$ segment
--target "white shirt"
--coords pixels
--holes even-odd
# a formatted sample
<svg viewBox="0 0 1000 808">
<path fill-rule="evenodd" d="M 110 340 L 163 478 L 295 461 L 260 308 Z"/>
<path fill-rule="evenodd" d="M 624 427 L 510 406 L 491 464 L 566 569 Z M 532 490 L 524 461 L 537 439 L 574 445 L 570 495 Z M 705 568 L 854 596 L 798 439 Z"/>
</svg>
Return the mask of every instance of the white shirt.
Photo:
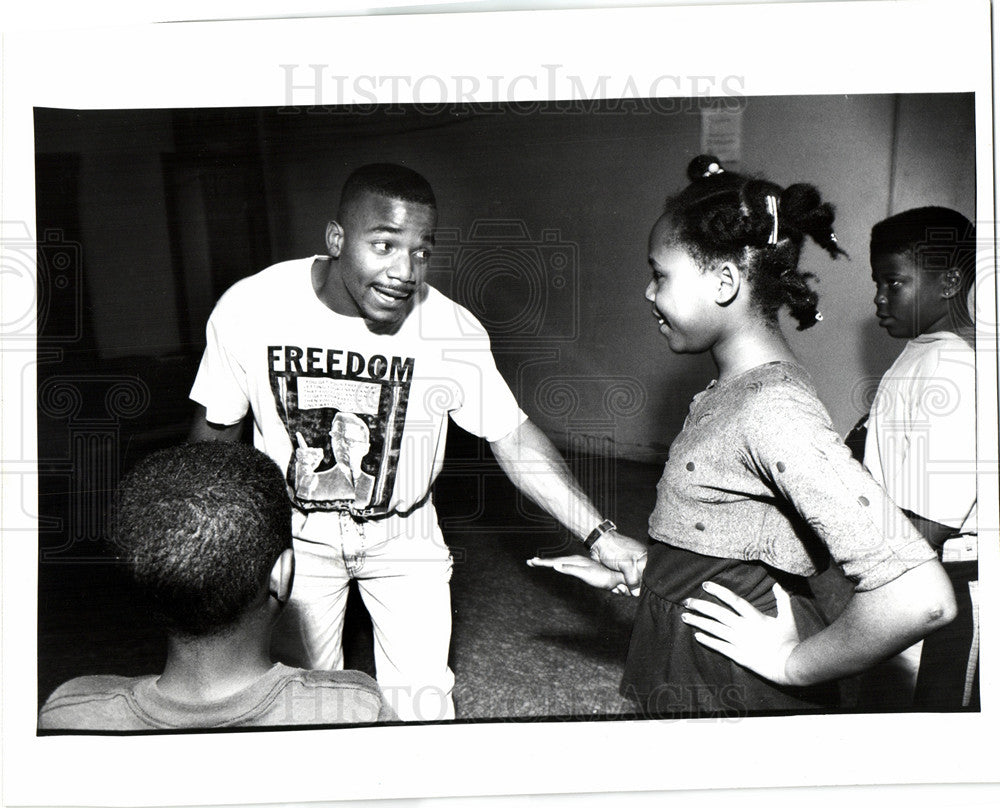
<svg viewBox="0 0 1000 808">
<path fill-rule="evenodd" d="M 976 382 L 975 353 L 965 340 L 951 332 L 944 331 L 922 335 L 909 341 L 898 358 L 882 378 L 869 416 L 864 464 L 898 506 L 922 517 L 967 533 L 976 533 Z"/>
<path fill-rule="evenodd" d="M 407 512 L 425 499 L 442 466 L 448 417 L 473 434 L 494 442 L 512 432 L 526 419 L 495 364 L 486 331 L 468 311 L 426 284 L 396 334 L 372 334 L 361 318 L 338 315 L 316 298 L 311 279 L 312 258 L 282 262 L 235 284 L 219 301 L 207 325 L 207 346 L 190 397 L 206 407 L 209 422 L 234 425 L 252 410 L 255 444 L 285 470 L 290 497 L 300 512 L 295 521 L 297 535 L 303 531 L 303 513 L 323 524 L 343 509 L 368 518 Z M 325 485 L 322 468 L 350 468 L 346 486 Z"/>
</svg>

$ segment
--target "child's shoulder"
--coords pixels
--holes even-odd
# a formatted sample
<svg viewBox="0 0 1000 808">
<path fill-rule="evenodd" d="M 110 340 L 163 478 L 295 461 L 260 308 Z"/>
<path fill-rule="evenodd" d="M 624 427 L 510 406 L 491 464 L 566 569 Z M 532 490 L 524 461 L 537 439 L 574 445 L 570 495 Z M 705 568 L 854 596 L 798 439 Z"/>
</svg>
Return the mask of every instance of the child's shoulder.
<svg viewBox="0 0 1000 808">
<path fill-rule="evenodd" d="M 376 680 L 362 671 L 346 669 L 342 670 L 326 670 L 290 668 L 282 666 L 282 672 L 286 679 L 295 679 L 307 686 L 326 688 L 345 689 L 364 691 L 379 696 L 381 692 Z"/>
<path fill-rule="evenodd" d="M 909 340 L 900 354 L 884 376 L 890 379 L 899 379 L 913 381 L 925 381 L 934 379 L 938 374 L 953 375 L 964 369 L 970 374 L 975 374 L 975 351 L 969 341 L 958 334 L 948 331 L 943 331 L 920 335 Z"/>
<path fill-rule="evenodd" d="M 745 406 L 768 407 L 784 403 L 816 398 L 815 386 L 809 374 L 802 366 L 792 362 L 776 361 L 759 366 L 743 374 L 732 382 L 733 394 L 740 398 Z"/>
<path fill-rule="evenodd" d="M 58 702 L 63 699 L 87 698 L 113 694 L 130 690 L 138 678 L 115 675 L 85 675 L 70 680 L 60 685 L 47 699 L 46 704 L 50 705 Z"/>
<path fill-rule="evenodd" d="M 738 391 L 734 391 L 738 398 L 730 403 L 740 412 L 743 423 L 753 425 L 753 431 L 775 432 L 795 429 L 807 424 L 811 427 L 820 424 L 826 427 L 830 421 L 828 413 L 818 398 L 813 381 L 807 371 L 800 365 L 788 362 L 773 362 L 755 369 L 741 378 Z"/>
<path fill-rule="evenodd" d="M 923 356 L 935 357 L 941 354 L 962 353 L 974 354 L 970 335 L 946 330 L 921 334 L 907 341 L 904 350 Z"/>
</svg>

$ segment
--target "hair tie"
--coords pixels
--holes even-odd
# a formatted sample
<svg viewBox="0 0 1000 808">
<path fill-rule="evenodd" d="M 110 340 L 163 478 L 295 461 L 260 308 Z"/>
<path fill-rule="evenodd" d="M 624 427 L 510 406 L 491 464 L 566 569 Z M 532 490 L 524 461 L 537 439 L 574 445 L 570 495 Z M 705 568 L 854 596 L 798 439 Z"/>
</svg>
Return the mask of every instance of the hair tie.
<svg viewBox="0 0 1000 808">
<path fill-rule="evenodd" d="M 778 198 L 774 195 L 768 194 L 765 200 L 767 210 L 772 217 L 772 229 L 767 244 L 773 245 L 778 243 L 778 229 L 779 225 L 778 218 Z"/>
<path fill-rule="evenodd" d="M 822 313 L 818 311 L 817 311 L 815 315 L 815 320 L 817 321 L 821 321 L 824 319 Z"/>
<path fill-rule="evenodd" d="M 718 162 L 711 162 L 702 174 L 702 178 L 707 178 L 714 175 L 725 173 L 724 170 Z"/>
<path fill-rule="evenodd" d="M 829 236 L 829 244 L 826 248 L 832 257 L 835 258 L 839 255 L 844 255 L 850 260 L 849 254 L 839 246 L 838 239 L 835 232 L 831 229 Z"/>
</svg>

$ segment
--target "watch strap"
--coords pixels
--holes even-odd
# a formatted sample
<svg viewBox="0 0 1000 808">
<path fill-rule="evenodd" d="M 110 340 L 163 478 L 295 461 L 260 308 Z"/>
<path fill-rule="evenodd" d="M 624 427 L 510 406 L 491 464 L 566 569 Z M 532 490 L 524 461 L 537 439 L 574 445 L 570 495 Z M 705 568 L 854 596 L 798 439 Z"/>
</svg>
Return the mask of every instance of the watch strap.
<svg viewBox="0 0 1000 808">
<path fill-rule="evenodd" d="M 592 549 L 593 545 L 606 533 L 613 530 L 617 530 L 615 523 L 606 519 L 599 524 L 584 540 L 584 545 L 588 550 Z"/>
</svg>

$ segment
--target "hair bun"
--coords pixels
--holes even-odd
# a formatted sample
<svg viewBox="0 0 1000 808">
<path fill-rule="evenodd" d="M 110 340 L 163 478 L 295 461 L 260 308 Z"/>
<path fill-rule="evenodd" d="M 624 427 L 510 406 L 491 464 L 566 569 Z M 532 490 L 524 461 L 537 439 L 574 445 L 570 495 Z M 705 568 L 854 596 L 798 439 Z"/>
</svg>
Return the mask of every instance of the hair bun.
<svg viewBox="0 0 1000 808">
<path fill-rule="evenodd" d="M 692 160 L 689 164 L 687 170 L 688 179 L 692 182 L 711 177 L 716 174 L 720 174 L 725 173 L 720 160 L 713 155 L 700 155 Z"/>
<path fill-rule="evenodd" d="M 832 216 L 828 206 L 824 206 L 819 191 L 812 185 L 800 183 L 789 186 L 781 194 L 781 212 L 791 220 L 799 224 L 804 233 L 808 228 L 808 223 L 814 222 L 818 218 L 828 218 L 832 223 Z"/>
<path fill-rule="evenodd" d="M 812 185 L 799 183 L 788 187 L 780 195 L 780 211 L 786 222 L 803 234 L 808 235 L 833 258 L 847 254 L 838 244 L 833 228 L 835 213 L 834 207 L 830 204 L 822 201 L 819 191 Z"/>
</svg>

